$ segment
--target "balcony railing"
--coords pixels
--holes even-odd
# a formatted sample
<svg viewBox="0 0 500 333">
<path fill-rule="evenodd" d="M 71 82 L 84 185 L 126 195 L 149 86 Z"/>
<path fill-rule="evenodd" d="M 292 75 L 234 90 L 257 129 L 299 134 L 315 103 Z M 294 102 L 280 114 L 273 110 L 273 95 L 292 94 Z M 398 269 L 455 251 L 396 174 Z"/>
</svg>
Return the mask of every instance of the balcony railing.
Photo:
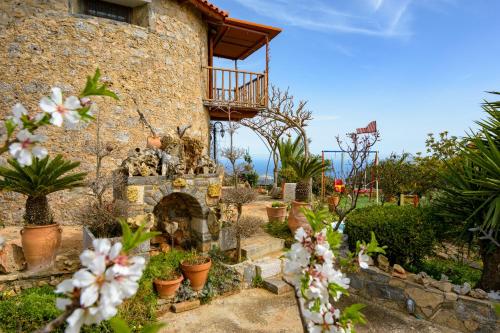
<svg viewBox="0 0 500 333">
<path fill-rule="evenodd" d="M 210 67 L 204 67 L 206 75 L 207 91 L 205 101 L 208 105 L 227 106 L 231 106 L 236 108 L 261 109 L 266 107 L 268 98 L 267 78 L 266 74 L 239 70 Z"/>
</svg>

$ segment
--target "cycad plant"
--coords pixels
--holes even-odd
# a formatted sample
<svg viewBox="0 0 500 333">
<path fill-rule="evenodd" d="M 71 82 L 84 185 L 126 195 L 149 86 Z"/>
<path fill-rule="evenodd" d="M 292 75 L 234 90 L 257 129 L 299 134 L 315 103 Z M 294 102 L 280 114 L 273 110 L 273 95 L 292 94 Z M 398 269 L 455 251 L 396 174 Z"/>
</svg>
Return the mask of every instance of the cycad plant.
<svg viewBox="0 0 500 333">
<path fill-rule="evenodd" d="M 323 169 L 323 164 L 321 158 L 317 156 L 311 156 L 307 157 L 302 157 L 296 160 L 289 161 L 291 166 L 295 172 L 299 180 L 296 185 L 295 197 L 296 201 L 304 202 L 308 202 L 310 200 L 311 192 L 311 179 L 321 173 Z"/>
<path fill-rule="evenodd" d="M 27 196 L 24 219 L 26 224 L 37 225 L 48 225 L 53 223 L 53 219 L 48 201 L 47 195 L 56 192 L 83 186 L 86 173 L 77 173 L 67 174 L 79 166 L 79 162 L 64 161 L 63 156 L 59 155 L 50 161 L 48 156 L 43 159 L 34 159 L 32 165 L 23 167 L 15 160 L 8 160 L 10 167 L 0 167 L 0 190 L 16 192 Z"/>
<path fill-rule="evenodd" d="M 296 160 L 304 155 L 304 147 L 301 137 L 296 137 L 293 141 L 289 136 L 286 141 L 283 139 L 278 142 L 277 146 L 281 162 L 282 169 L 290 167 L 291 162 Z"/>
<path fill-rule="evenodd" d="M 475 235 L 479 242 L 483 266 L 482 277 L 479 286 L 485 290 L 500 290 L 500 103 L 484 103 L 483 108 L 488 114 L 488 119 L 476 122 L 481 128 L 479 132 L 470 134 L 466 143 L 461 149 L 461 154 L 463 158 L 463 163 L 449 163 L 443 177 L 444 182 L 443 193 L 434 201 L 437 207 L 448 223 L 460 226 L 462 231 L 460 236 L 465 236 L 466 240 L 471 241 Z"/>
</svg>

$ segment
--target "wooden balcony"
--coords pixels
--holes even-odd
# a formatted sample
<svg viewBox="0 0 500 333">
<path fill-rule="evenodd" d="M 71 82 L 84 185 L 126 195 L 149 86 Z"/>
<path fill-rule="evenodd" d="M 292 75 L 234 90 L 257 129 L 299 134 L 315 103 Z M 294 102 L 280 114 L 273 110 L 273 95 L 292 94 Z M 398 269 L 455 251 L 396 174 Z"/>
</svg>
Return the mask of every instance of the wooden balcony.
<svg viewBox="0 0 500 333">
<path fill-rule="evenodd" d="M 232 69 L 218 68 L 209 66 L 204 68 L 204 72 L 206 76 L 206 96 L 203 104 L 209 108 L 209 113 L 212 120 L 239 120 L 245 118 L 252 118 L 260 111 L 267 107 L 268 99 L 268 90 L 267 77 L 266 73 L 261 73 Z"/>
</svg>

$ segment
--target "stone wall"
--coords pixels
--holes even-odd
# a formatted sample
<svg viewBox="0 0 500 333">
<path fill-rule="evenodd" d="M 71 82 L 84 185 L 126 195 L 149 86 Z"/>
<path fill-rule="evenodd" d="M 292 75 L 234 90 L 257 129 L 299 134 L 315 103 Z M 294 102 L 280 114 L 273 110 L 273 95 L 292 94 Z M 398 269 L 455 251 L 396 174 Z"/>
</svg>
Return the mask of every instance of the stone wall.
<svg viewBox="0 0 500 333">
<path fill-rule="evenodd" d="M 496 316 L 492 303 L 487 300 L 478 299 L 462 295 L 458 295 L 451 290 L 451 283 L 447 282 L 449 288 L 436 288 L 419 284 L 417 276 L 409 273 L 407 279 L 400 279 L 382 271 L 375 267 L 371 267 L 358 273 L 349 275 L 351 282 L 350 287 L 359 295 L 374 301 L 381 305 L 408 313 L 406 303 L 409 298 L 415 302 L 415 315 L 445 326 L 464 332 L 471 332 L 492 333 L 499 332 L 500 323 Z"/>
<path fill-rule="evenodd" d="M 149 132 L 141 125 L 131 96 L 135 97 L 141 110 L 152 125 L 161 134 L 175 133 L 177 125 L 191 124 L 192 128 L 187 132 L 191 137 L 200 138 L 208 147 L 209 133 L 209 115 L 202 101 L 204 87 L 201 66 L 207 64 L 207 26 L 200 13 L 188 4 L 173 0 L 155 0 L 140 12 L 143 21 L 147 12 L 147 27 L 139 26 L 71 13 L 75 0 L 1 0 L 0 5 L 0 111 L 0 119 L 4 119 L 15 103 L 20 102 L 34 111 L 41 97 L 50 94 L 50 88 L 55 85 L 61 87 L 65 94 L 77 94 L 84 84 L 86 76 L 92 74 L 98 66 L 104 77 L 111 85 L 111 89 L 118 93 L 120 101 L 96 98 L 102 117 L 102 129 L 103 141 L 114 144 L 117 148 L 105 163 L 105 170 L 114 170 L 131 149 L 144 146 Z M 78 131 L 52 129 L 43 131 L 49 138 L 47 145 L 52 155 L 59 154 L 82 163 L 81 170 L 92 172 L 95 159 L 88 150 L 95 142 L 95 122 Z M 57 193 L 50 196 L 56 221 L 63 224 L 76 222 L 75 213 L 80 205 L 84 204 L 86 189 L 81 189 L 66 193 Z M 11 193 L 0 194 L 0 223 L 19 223 L 22 219 L 24 198 Z"/>
</svg>

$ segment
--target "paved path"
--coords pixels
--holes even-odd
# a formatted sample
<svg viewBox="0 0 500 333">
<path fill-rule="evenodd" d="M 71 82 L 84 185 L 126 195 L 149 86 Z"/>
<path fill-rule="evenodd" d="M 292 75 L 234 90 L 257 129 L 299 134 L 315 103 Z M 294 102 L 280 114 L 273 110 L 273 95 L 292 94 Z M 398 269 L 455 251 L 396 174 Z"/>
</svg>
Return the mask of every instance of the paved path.
<svg viewBox="0 0 500 333">
<path fill-rule="evenodd" d="M 223 333 L 302 333 L 300 318 L 293 293 L 289 293 L 278 296 L 262 289 L 247 289 L 238 294 L 223 298 L 214 300 L 211 304 L 205 305 L 193 310 L 178 314 L 168 313 L 160 319 L 168 325 L 161 333 L 182 333 L 186 332 Z M 418 320 L 410 316 L 394 311 L 357 299 L 353 296 L 349 298 L 343 298 L 342 307 L 352 303 L 363 303 L 368 305 L 363 311 L 368 321 L 368 325 L 356 327 L 356 332 L 365 333 L 404 333 L 408 332 L 423 333 L 454 333 L 455 331 L 440 327 L 423 320 Z"/>
</svg>

